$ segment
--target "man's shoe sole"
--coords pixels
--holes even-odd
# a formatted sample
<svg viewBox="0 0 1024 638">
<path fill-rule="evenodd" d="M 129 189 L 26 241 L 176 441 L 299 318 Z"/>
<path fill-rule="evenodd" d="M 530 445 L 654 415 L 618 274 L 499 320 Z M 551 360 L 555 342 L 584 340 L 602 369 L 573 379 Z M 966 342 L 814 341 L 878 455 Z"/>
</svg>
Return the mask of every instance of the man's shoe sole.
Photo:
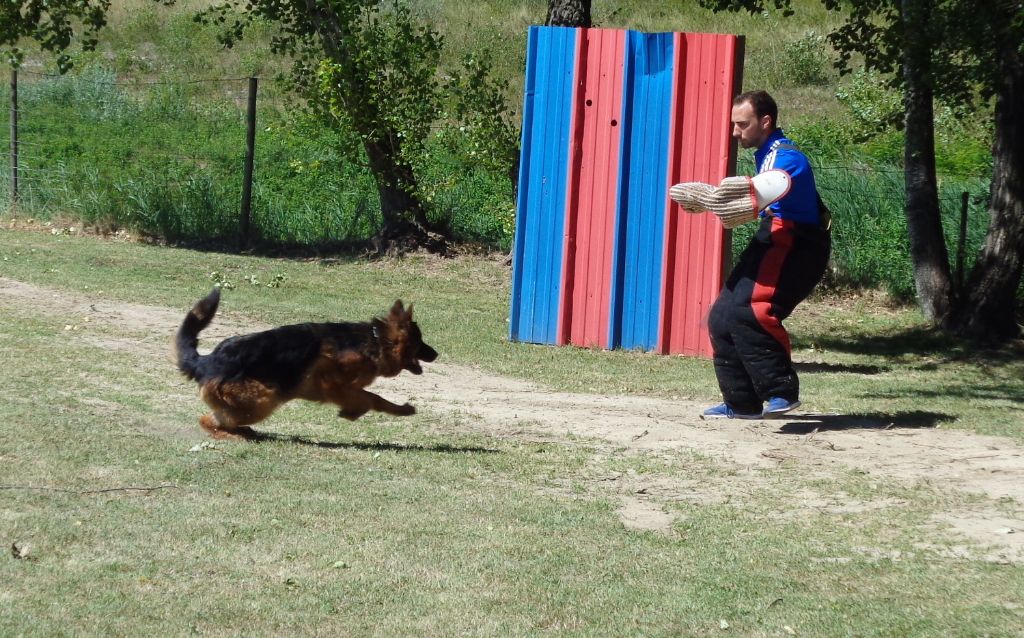
<svg viewBox="0 0 1024 638">
<path fill-rule="evenodd" d="M 732 416 L 721 414 L 715 414 L 709 415 L 701 413 L 700 417 L 702 420 L 713 419 L 728 419 L 751 420 L 759 420 L 765 417 L 761 414 L 735 414 Z"/>
<path fill-rule="evenodd" d="M 783 415 L 797 408 L 801 405 L 801 401 L 795 401 L 790 404 L 784 409 L 780 410 L 770 411 L 766 410 L 762 413 L 761 418 L 768 419 L 775 418 L 779 416 Z"/>
</svg>

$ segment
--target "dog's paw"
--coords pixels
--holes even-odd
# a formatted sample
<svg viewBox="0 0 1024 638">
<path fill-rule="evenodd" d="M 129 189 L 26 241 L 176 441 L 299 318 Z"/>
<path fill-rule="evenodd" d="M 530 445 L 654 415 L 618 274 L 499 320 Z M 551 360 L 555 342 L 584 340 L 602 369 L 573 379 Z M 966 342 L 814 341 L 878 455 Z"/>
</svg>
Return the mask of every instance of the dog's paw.
<svg viewBox="0 0 1024 638">
<path fill-rule="evenodd" d="M 226 428 L 219 426 L 209 420 L 205 421 L 201 421 L 201 425 L 211 438 L 219 440 L 238 441 L 255 441 L 260 439 L 263 435 L 257 431 L 247 426 L 238 426 L 230 428 Z"/>
<path fill-rule="evenodd" d="M 402 416 L 408 416 L 412 415 L 416 413 L 416 407 L 409 403 L 406 403 L 401 406 L 399 406 L 399 410 L 395 414 Z"/>
<path fill-rule="evenodd" d="M 365 414 L 365 411 L 350 411 L 343 409 L 338 411 L 338 416 L 346 419 L 352 421 L 356 420 L 364 414 Z"/>
</svg>

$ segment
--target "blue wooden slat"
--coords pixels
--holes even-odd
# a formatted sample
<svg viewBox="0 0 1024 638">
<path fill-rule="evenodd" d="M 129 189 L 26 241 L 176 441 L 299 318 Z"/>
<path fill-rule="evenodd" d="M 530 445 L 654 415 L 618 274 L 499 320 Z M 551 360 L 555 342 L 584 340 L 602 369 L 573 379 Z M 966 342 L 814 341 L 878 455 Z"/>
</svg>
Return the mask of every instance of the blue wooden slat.
<svg viewBox="0 0 1024 638">
<path fill-rule="evenodd" d="M 667 188 L 668 147 L 673 79 L 673 33 L 650 34 L 630 31 L 628 37 L 626 51 L 626 69 L 622 121 L 622 161 L 620 165 L 616 250 L 609 341 L 611 347 L 650 350 L 657 346 L 664 237 L 664 205 Z"/>
<path fill-rule="evenodd" d="M 528 35 L 526 81 L 523 114 L 521 157 L 514 252 L 510 328 L 510 340 L 554 344 L 556 340 L 561 273 L 562 269 L 567 176 L 576 50 L 578 30 L 572 28 L 530 27 Z"/>
</svg>

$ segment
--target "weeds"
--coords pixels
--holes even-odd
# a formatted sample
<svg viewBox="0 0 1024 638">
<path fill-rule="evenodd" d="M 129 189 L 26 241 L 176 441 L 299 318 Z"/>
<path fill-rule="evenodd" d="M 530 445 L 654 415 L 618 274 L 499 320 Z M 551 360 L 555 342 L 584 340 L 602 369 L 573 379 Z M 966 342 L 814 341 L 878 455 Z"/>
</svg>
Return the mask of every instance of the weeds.
<svg viewBox="0 0 1024 638">
<path fill-rule="evenodd" d="M 1022 439 L 1018 406 L 1024 398 L 1019 347 L 982 353 L 926 329 L 913 311 L 811 301 L 794 314 L 794 349 L 809 403 L 847 416 L 840 430 L 779 431 L 779 425 L 689 425 L 638 407 L 659 395 L 675 406 L 716 393 L 711 362 L 657 355 L 515 344 L 507 342 L 508 271 L 493 259 L 413 257 L 370 263 L 276 260 L 3 227 L 0 231 L 4 356 L 0 410 L 0 532 L 7 558 L 0 561 L 0 635 L 145 635 L 648 636 L 901 636 L 1018 635 L 1021 565 L 990 562 L 989 550 L 938 522 L 955 513 L 992 521 L 1020 517 L 1019 502 L 966 492 L 954 472 L 1012 489 L 1014 442 L 977 440 L 959 429 Z M 237 286 L 216 326 L 235 335 L 247 326 L 368 317 L 413 291 L 420 325 L 444 354 L 443 374 L 417 377 L 406 388 L 434 401 L 402 424 L 379 416 L 344 422 L 322 404 L 298 403 L 274 415 L 272 439 L 258 445 L 209 442 L 194 423 L 202 403 L 167 358 L 167 342 L 189 306 L 209 289 L 213 271 Z M 623 439 L 565 435 L 567 425 L 604 397 L 614 400 L 604 419 L 632 414 L 660 435 L 627 447 Z M 628 501 L 664 518 L 661 529 L 628 528 L 619 508 Z M 904 455 L 861 466 L 857 456 L 902 445 Z M 485 389 L 483 398 L 458 397 L 459 386 Z M 288 285 L 265 288 L 279 272 Z M 983 455 L 970 462 L 969 439 Z M 531 384 L 501 379 L 514 372 Z"/>
<path fill-rule="evenodd" d="M 235 244 L 238 238 L 244 135 L 244 80 L 131 82 L 119 72 L 149 73 L 162 68 L 162 77 L 171 78 L 201 67 L 193 56 L 178 56 L 181 44 L 164 34 L 129 57 L 129 46 L 159 18 L 152 7 L 120 16 L 122 29 L 110 55 L 82 59 L 74 74 L 64 77 L 26 76 L 21 89 L 21 140 L 20 209 L 40 219 L 68 217 L 103 231 L 126 228 L 134 233 L 170 241 Z M 878 76 L 860 72 L 839 86 L 837 108 L 826 119 L 799 120 L 786 131 L 813 159 L 822 193 L 836 214 L 836 240 L 830 282 L 841 285 L 884 288 L 903 298 L 914 294 L 903 211 L 902 134 L 891 126 L 902 111 L 898 98 Z M 511 58 L 521 59 L 523 38 L 475 37 L 468 25 L 450 25 L 453 56 L 442 65 L 470 112 L 450 112 L 451 121 L 437 123 L 413 164 L 430 220 L 456 240 L 508 251 L 515 228 L 514 176 L 507 163 L 517 134 L 505 128 L 492 148 L 489 134 L 503 123 L 503 105 L 493 100 L 498 90 L 479 91 L 479 77 L 521 73 Z M 355 244 L 372 236 L 382 224 L 376 183 L 360 157 L 345 157 L 338 149 L 359 144 L 350 131 L 326 129 L 278 97 L 274 82 L 262 82 L 260 91 L 255 178 L 249 240 L 272 245 L 334 246 Z M 967 255 L 974 257 L 987 228 L 988 133 L 971 118 L 939 107 L 938 154 L 943 221 L 952 256 L 957 246 L 961 192 L 969 193 Z M 696 15 L 680 28 L 710 28 L 716 20 L 735 32 L 745 23 L 794 30 L 786 45 L 754 38 L 758 62 L 748 62 L 748 74 L 755 75 L 760 64 L 773 74 L 782 92 L 831 80 L 824 22 L 813 30 L 766 15 L 739 22 L 739 16 Z M 0 167 L 0 203 L 10 200 L 9 166 Z M 660 17 L 627 3 L 650 29 Z M 500 10 L 489 5 L 465 19 L 480 21 Z M 615 18 L 631 29 L 642 26 L 625 10 Z M 734 255 L 743 247 L 750 229 L 736 231 Z M 521 78 L 513 77 L 506 91 L 514 105 Z M 187 31 L 189 23 L 178 16 L 171 21 L 175 34 Z M 213 35 L 204 30 L 195 47 L 207 47 Z M 452 10 L 447 5 L 424 10 L 428 16 Z M 749 158 L 740 156 L 740 172 L 750 174 Z M 244 58 L 259 48 L 246 43 Z"/>
</svg>

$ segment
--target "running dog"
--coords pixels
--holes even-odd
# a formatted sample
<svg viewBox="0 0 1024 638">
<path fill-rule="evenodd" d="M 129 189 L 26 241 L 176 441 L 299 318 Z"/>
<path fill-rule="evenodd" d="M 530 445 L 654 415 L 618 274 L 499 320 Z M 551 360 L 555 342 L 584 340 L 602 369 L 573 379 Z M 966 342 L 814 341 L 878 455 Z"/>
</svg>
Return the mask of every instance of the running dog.
<svg viewBox="0 0 1024 638">
<path fill-rule="evenodd" d="M 197 352 L 198 334 L 210 324 L 219 305 L 220 289 L 216 288 L 187 313 L 176 335 L 174 347 L 177 364 L 182 373 L 199 384 L 201 398 L 212 410 L 199 418 L 200 426 L 214 438 L 248 440 L 260 438 L 260 434 L 249 426 L 265 419 L 279 406 L 293 399 L 332 403 L 340 407 L 339 416 L 353 421 L 372 409 L 401 417 L 414 414 L 416 408 L 410 404 L 397 405 L 365 389 L 378 377 L 393 377 L 405 370 L 417 375 L 422 373 L 421 362 L 433 362 L 439 354 L 423 341 L 420 329 L 413 320 L 411 303 L 407 310 L 398 299 L 386 317 L 358 323 L 303 323 L 225 339 L 206 356 Z"/>
</svg>

